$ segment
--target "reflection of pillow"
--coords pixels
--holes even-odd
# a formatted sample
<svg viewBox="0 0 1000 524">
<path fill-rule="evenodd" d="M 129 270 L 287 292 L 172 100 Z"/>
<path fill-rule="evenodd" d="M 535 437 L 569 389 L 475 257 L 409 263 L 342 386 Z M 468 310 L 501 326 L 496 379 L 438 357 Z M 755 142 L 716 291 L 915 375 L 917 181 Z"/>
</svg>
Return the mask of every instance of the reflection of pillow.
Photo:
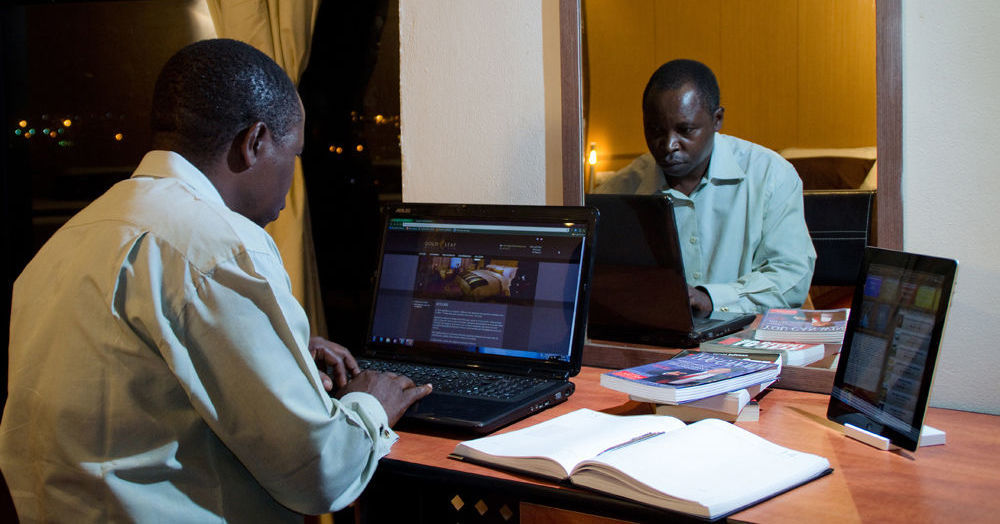
<svg viewBox="0 0 1000 524">
<path fill-rule="evenodd" d="M 506 279 L 511 279 L 515 273 L 517 269 L 516 267 L 497 265 L 492 264 L 486 266 L 486 268 L 500 275 Z"/>
<path fill-rule="evenodd" d="M 838 157 L 805 157 L 801 158 L 789 158 L 788 161 L 793 165 L 803 181 L 803 189 L 809 190 L 816 189 L 852 189 L 860 187 L 874 164 L 876 160 L 868 158 Z"/>
</svg>

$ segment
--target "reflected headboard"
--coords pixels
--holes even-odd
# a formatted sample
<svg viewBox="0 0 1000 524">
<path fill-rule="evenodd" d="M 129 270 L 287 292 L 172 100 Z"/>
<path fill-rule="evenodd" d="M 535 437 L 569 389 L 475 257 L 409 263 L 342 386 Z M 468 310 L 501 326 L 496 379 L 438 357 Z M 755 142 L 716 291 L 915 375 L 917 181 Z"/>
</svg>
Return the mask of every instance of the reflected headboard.
<svg viewBox="0 0 1000 524">
<path fill-rule="evenodd" d="M 859 148 L 787 148 L 778 152 L 793 165 L 803 181 L 803 190 L 876 189 L 877 173 L 876 147 L 861 147 Z"/>
</svg>

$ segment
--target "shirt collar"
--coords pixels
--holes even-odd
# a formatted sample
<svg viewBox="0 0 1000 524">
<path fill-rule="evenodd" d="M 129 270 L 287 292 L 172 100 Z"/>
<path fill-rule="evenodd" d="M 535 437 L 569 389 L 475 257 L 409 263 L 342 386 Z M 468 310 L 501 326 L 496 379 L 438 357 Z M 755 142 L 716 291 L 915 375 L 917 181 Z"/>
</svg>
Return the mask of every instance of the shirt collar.
<svg viewBox="0 0 1000 524">
<path fill-rule="evenodd" d="M 170 151 L 154 150 L 148 152 L 143 158 L 131 178 L 143 177 L 162 178 L 174 178 L 191 188 L 196 195 L 208 201 L 226 205 L 217 189 L 201 171 L 180 154 Z"/>
<path fill-rule="evenodd" d="M 738 164 L 734 158 L 730 143 L 729 137 L 720 133 L 715 133 L 713 150 L 707 172 L 705 178 L 708 182 L 714 179 L 727 180 L 739 180 L 746 177 L 746 173 Z"/>
<path fill-rule="evenodd" d="M 746 177 L 746 173 L 738 164 L 734 158 L 728 136 L 716 132 L 713 139 L 713 150 L 710 157 L 708 169 L 705 175 L 699 182 L 692 194 L 697 192 L 708 183 L 714 180 L 741 180 Z M 656 180 L 663 193 L 671 191 L 666 181 L 666 177 L 659 165 L 655 164 Z M 672 191 L 678 195 L 689 198 L 676 191 Z"/>
</svg>

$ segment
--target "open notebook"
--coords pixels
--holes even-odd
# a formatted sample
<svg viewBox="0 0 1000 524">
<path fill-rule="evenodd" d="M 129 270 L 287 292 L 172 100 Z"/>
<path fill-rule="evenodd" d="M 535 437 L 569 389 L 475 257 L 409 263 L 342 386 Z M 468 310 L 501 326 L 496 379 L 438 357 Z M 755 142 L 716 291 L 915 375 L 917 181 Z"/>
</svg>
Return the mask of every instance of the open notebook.
<svg viewBox="0 0 1000 524">
<path fill-rule="evenodd" d="M 404 423 L 420 423 L 485 433 L 564 400 L 574 391 L 569 378 L 579 372 L 584 342 L 596 218 L 595 211 L 582 207 L 433 204 L 399 204 L 386 207 L 381 252 L 368 338 L 359 360 L 362 367 L 400 372 L 420 383 L 433 383 L 434 392 L 411 407 L 404 416 Z M 477 375 L 471 385 L 463 383 L 470 373 Z"/>
</svg>

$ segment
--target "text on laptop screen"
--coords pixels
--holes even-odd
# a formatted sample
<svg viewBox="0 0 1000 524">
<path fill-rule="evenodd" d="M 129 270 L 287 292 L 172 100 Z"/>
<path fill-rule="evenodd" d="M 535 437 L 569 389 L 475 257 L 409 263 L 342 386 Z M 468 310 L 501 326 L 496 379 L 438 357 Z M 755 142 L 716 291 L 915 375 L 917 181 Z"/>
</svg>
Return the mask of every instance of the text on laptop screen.
<svg viewBox="0 0 1000 524">
<path fill-rule="evenodd" d="M 414 346 L 431 347 L 437 350 L 512 356 L 553 361 L 569 361 L 574 330 L 584 328 L 575 325 L 586 225 L 570 223 L 511 223 L 464 218 L 447 219 L 397 218 L 391 217 L 385 232 L 382 259 L 370 341 L 404 348 Z"/>
</svg>

